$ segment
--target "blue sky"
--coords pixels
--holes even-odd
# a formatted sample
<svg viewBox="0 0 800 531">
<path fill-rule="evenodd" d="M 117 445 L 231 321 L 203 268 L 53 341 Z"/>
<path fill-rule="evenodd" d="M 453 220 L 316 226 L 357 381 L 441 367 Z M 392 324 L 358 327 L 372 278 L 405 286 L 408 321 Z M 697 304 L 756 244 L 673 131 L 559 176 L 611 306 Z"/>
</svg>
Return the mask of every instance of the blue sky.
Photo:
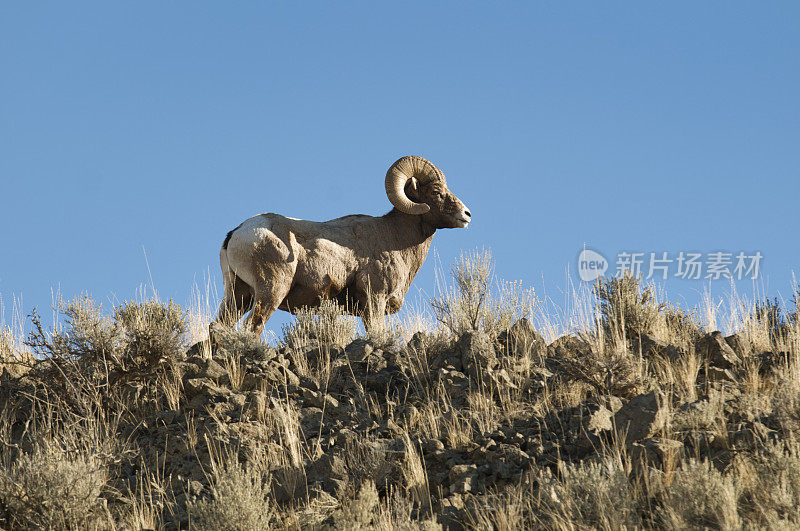
<svg viewBox="0 0 800 531">
<path fill-rule="evenodd" d="M 402 154 L 424 155 L 445 170 L 451 189 L 469 205 L 474 219 L 469 229 L 440 231 L 433 243 L 445 267 L 462 250 L 490 247 L 502 277 L 520 280 L 555 298 L 576 273 L 577 255 L 585 245 L 614 262 L 617 252 L 761 252 L 762 291 L 788 297 L 800 254 L 793 228 L 797 225 L 800 164 L 800 7 L 794 2 L 671 2 L 667 4 L 573 2 L 467 3 L 290 3 L 142 2 L 21 2 L 0 6 L 0 290 L 8 313 L 12 297 L 22 297 L 25 313 L 35 306 L 47 316 L 53 289 L 69 298 L 85 291 L 106 304 L 135 297 L 137 288 L 152 281 L 161 297 L 187 303 L 192 286 L 210 270 L 220 290 L 218 248 L 227 231 L 252 214 L 269 211 L 318 221 L 352 213 L 380 215 L 391 209 L 382 188 L 386 168 Z M 671 299 L 693 306 L 708 282 L 672 278 L 664 284 Z M 414 297 L 434 292 L 433 259 L 429 259 L 410 292 Z M 729 291 L 727 281 L 709 284 L 715 296 Z M 740 291 L 752 292 L 752 282 L 742 281 Z M 287 313 L 269 323 L 277 329 Z"/>
</svg>

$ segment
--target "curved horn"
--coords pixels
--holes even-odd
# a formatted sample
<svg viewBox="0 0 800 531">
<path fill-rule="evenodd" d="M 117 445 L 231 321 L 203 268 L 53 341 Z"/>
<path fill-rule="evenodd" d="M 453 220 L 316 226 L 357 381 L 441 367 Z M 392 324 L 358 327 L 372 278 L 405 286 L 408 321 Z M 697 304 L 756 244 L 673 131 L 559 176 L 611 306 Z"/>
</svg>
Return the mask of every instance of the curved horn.
<svg viewBox="0 0 800 531">
<path fill-rule="evenodd" d="M 427 204 L 414 202 L 405 193 L 404 188 L 409 179 L 415 179 L 419 182 L 425 183 L 438 178 L 444 179 L 442 172 L 437 167 L 427 160 L 418 156 L 406 156 L 397 160 L 387 171 L 385 183 L 387 196 L 392 204 L 399 210 L 407 214 L 418 215 L 426 213 L 431 209 Z"/>
</svg>

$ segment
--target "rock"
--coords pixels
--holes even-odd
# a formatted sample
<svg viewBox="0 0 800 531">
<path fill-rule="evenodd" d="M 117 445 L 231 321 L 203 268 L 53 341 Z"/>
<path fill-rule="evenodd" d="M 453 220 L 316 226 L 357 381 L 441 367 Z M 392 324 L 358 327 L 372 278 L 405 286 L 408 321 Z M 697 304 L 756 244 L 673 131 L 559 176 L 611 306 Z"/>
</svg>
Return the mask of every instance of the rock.
<svg viewBox="0 0 800 531">
<path fill-rule="evenodd" d="M 502 479 L 510 479 L 515 477 L 519 477 L 523 469 L 529 468 L 533 461 L 529 455 L 523 451 L 518 446 L 511 444 L 499 444 L 495 443 L 487 449 L 485 458 L 489 465 L 492 473 L 496 477 Z"/>
<path fill-rule="evenodd" d="M 382 425 L 380 425 L 377 431 L 378 435 L 385 438 L 392 437 L 396 438 L 400 436 L 404 433 L 403 429 L 395 422 L 391 419 L 387 419 Z"/>
<path fill-rule="evenodd" d="M 199 496 L 205 490 L 203 485 L 200 481 L 194 480 L 189 480 L 188 485 L 188 491 L 191 496 Z"/>
<path fill-rule="evenodd" d="M 334 444 L 339 447 L 343 447 L 347 445 L 353 445 L 357 443 L 358 437 L 356 433 L 349 429 L 345 428 L 339 430 L 334 437 Z"/>
<path fill-rule="evenodd" d="M 461 360 L 465 374 L 475 383 L 484 381 L 489 369 L 496 367 L 498 363 L 494 346 L 488 335 L 484 332 L 480 331 L 471 331 L 463 334 L 457 343 L 457 347 L 461 354 Z"/>
<path fill-rule="evenodd" d="M 350 361 L 363 361 L 372 354 L 374 349 L 369 339 L 359 338 L 350 343 L 345 349 L 345 353 Z"/>
<path fill-rule="evenodd" d="M 329 394 L 325 394 L 323 397 L 323 407 L 329 410 L 337 410 L 340 404 L 338 400 Z"/>
<path fill-rule="evenodd" d="M 322 403 L 319 392 L 305 387 L 301 387 L 301 393 L 306 404 L 314 406 L 321 407 Z"/>
<path fill-rule="evenodd" d="M 242 407 L 246 404 L 247 398 L 244 394 L 240 393 L 233 393 L 228 397 L 228 401 L 233 405 L 237 407 Z"/>
<path fill-rule="evenodd" d="M 211 353 L 211 343 L 207 338 L 206 340 L 200 341 L 194 344 L 187 349 L 186 354 L 187 357 L 205 358 L 210 357 Z"/>
<path fill-rule="evenodd" d="M 279 383 L 286 383 L 286 385 L 296 387 L 300 385 L 299 377 L 290 370 L 282 365 L 272 360 L 269 365 L 271 374 L 270 378 Z"/>
<path fill-rule="evenodd" d="M 478 478 L 478 467 L 474 464 L 462 464 L 453 466 L 449 472 L 450 492 L 462 494 L 468 492 L 472 492 L 476 487 L 476 481 Z"/>
<path fill-rule="evenodd" d="M 522 318 L 515 323 L 507 330 L 502 332 L 498 337 L 498 342 L 500 345 L 500 352 L 517 357 L 535 357 L 542 356 L 546 353 L 547 345 L 543 338 L 535 329 L 530 321 L 526 318 Z"/>
<path fill-rule="evenodd" d="M 570 335 L 566 335 L 557 339 L 547 347 L 547 356 L 554 359 L 549 361 L 548 368 L 553 370 L 558 368 L 558 361 L 565 358 L 585 356 L 591 354 L 591 348 L 589 344 L 576 336 Z"/>
<path fill-rule="evenodd" d="M 517 389 L 518 387 L 512 380 L 506 369 L 502 368 L 501 369 L 492 371 L 489 372 L 489 376 L 494 384 L 496 389 L 500 389 L 504 390 L 509 389 Z"/>
<path fill-rule="evenodd" d="M 216 360 L 208 358 L 210 359 L 205 359 L 201 362 L 197 364 L 199 369 L 198 374 L 199 377 L 208 378 L 217 383 L 221 383 L 228 378 L 227 372 Z"/>
<path fill-rule="evenodd" d="M 650 466 L 659 466 L 666 462 L 674 462 L 683 448 L 683 443 L 679 441 L 655 437 L 650 437 L 637 442 L 633 443 L 631 450 L 631 456 L 634 462 L 643 462 Z"/>
<path fill-rule="evenodd" d="M 440 450 L 444 450 L 445 447 L 442 441 L 438 439 L 432 438 L 425 442 L 423 449 L 426 454 L 430 453 L 434 453 Z"/>
<path fill-rule="evenodd" d="M 705 336 L 698 341 L 695 346 L 696 352 L 700 355 L 705 357 L 711 365 L 724 369 L 729 369 L 740 362 L 740 359 L 719 331 L 715 331 Z"/>
<path fill-rule="evenodd" d="M 247 403 L 247 415 L 250 419 L 255 420 L 262 418 L 267 408 L 267 399 L 265 393 L 259 390 L 254 390 L 249 393 Z"/>
<path fill-rule="evenodd" d="M 735 382 L 736 378 L 730 369 L 724 369 L 714 366 L 708 366 L 704 372 L 709 381 L 714 382 Z M 701 369 L 701 375 L 704 373 Z"/>
<path fill-rule="evenodd" d="M 245 391 L 251 391 L 260 388 L 262 384 L 266 379 L 263 374 L 258 374 L 251 372 L 246 372 L 242 380 L 241 389 Z"/>
<path fill-rule="evenodd" d="M 430 365 L 431 370 L 438 370 L 443 368 L 448 370 L 459 371 L 459 372 L 463 370 L 462 359 L 461 352 L 457 350 L 456 346 L 454 344 L 453 347 L 442 352 L 437 355 L 431 360 Z"/>
<path fill-rule="evenodd" d="M 307 469 L 308 483 L 320 483 L 324 491 L 336 495 L 338 490 L 347 478 L 347 473 L 344 461 L 338 456 L 327 454 L 323 454 L 319 459 L 310 465 Z"/>
<path fill-rule="evenodd" d="M 219 397 L 227 394 L 227 390 L 219 387 L 211 380 L 208 378 L 189 378 L 184 383 L 184 388 L 186 392 L 187 398 L 191 399 L 199 395 L 203 395 L 209 397 Z"/>
<path fill-rule="evenodd" d="M 625 404 L 614 416 L 614 425 L 620 434 L 625 433 L 627 444 L 653 436 L 665 426 L 668 419 L 669 411 L 660 404 L 660 400 L 652 390 L 650 393 L 638 395 Z"/>
<path fill-rule="evenodd" d="M 461 398 L 469 387 L 469 382 L 467 376 L 461 372 L 454 370 L 449 370 L 441 367 L 438 372 L 438 376 L 443 383 L 446 391 L 451 398 Z"/>
<path fill-rule="evenodd" d="M 734 351 L 739 357 L 743 357 L 747 355 L 750 350 L 750 346 L 749 341 L 745 338 L 743 334 L 739 333 L 727 336 L 724 338 L 726 342 Z"/>
<path fill-rule="evenodd" d="M 166 425 L 172 424 L 180 415 L 180 412 L 176 410 L 165 410 L 157 413 L 156 417 L 160 420 Z"/>
<path fill-rule="evenodd" d="M 772 430 L 761 422 L 757 421 L 741 423 L 738 429 L 729 435 L 732 442 L 735 448 L 743 448 L 752 449 L 763 445 L 768 442 L 774 442 L 778 435 L 776 431 Z"/>
<path fill-rule="evenodd" d="M 785 365 L 788 359 L 791 359 L 789 352 L 774 352 L 766 351 L 757 355 L 756 358 L 759 364 L 759 374 L 766 374 L 774 369 Z"/>
<path fill-rule="evenodd" d="M 388 364 L 387 356 L 384 356 L 385 353 L 379 349 L 374 349 L 372 354 L 365 358 L 366 371 L 371 372 L 378 372 L 382 371 L 387 368 Z"/>
<path fill-rule="evenodd" d="M 294 350 L 295 352 L 295 358 L 304 358 L 308 367 L 317 367 L 325 364 L 330 360 L 336 359 L 340 357 L 344 354 L 344 350 L 340 347 L 335 345 L 305 345 Z"/>
<path fill-rule="evenodd" d="M 529 386 L 532 391 L 540 391 L 547 388 L 549 380 L 553 377 L 553 373 L 545 367 L 533 367 L 529 368 L 530 374 Z"/>
<path fill-rule="evenodd" d="M 437 522 L 441 528 L 450 531 L 463 531 L 470 528 L 467 523 L 470 521 L 461 495 L 454 494 L 449 497 L 441 501 L 442 507 L 437 516 Z"/>
<path fill-rule="evenodd" d="M 609 410 L 613 414 L 617 413 L 621 409 L 623 405 L 622 401 L 619 397 L 612 395 L 604 395 L 602 396 L 598 396 L 596 400 L 599 405 L 603 406 Z"/>
<path fill-rule="evenodd" d="M 650 359 L 657 355 L 662 355 L 673 361 L 677 360 L 681 358 L 681 352 L 674 346 L 659 340 L 648 334 L 642 334 L 633 339 L 633 348 L 637 353 L 641 353 L 643 357 Z"/>
<path fill-rule="evenodd" d="M 584 422 L 584 429 L 588 432 L 596 435 L 601 432 L 611 430 L 613 427 L 612 419 L 613 415 L 610 410 L 603 406 L 599 406 L 595 411 L 591 412 Z"/>
<path fill-rule="evenodd" d="M 418 331 L 413 334 L 407 345 L 407 348 L 414 350 L 417 352 L 426 352 L 431 344 L 435 342 L 435 336 L 431 334 L 427 333 L 423 331 Z"/>
<path fill-rule="evenodd" d="M 587 342 L 576 336 L 568 335 L 560 337 L 548 345 L 547 350 L 548 357 L 561 358 L 572 356 L 579 354 L 591 352 L 591 348 Z"/>
<path fill-rule="evenodd" d="M 339 407 L 339 402 L 332 396 L 320 391 L 316 391 L 303 387 L 301 389 L 301 393 L 306 404 L 314 407 L 335 409 Z"/>
<path fill-rule="evenodd" d="M 362 381 L 365 388 L 370 391 L 374 391 L 381 394 L 385 394 L 394 377 L 394 373 L 392 371 L 382 370 L 381 371 L 364 375 Z"/>
</svg>

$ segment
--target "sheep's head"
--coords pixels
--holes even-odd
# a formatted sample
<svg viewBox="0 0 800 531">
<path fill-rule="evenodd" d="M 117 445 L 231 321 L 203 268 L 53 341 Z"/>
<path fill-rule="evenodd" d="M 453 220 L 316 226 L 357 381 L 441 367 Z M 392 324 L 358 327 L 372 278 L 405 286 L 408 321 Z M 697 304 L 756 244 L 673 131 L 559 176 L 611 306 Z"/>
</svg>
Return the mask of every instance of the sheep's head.
<svg viewBox="0 0 800 531">
<path fill-rule="evenodd" d="M 428 160 L 417 156 L 405 156 L 396 161 L 388 170 L 385 183 L 388 198 L 397 209 L 408 214 L 424 216 L 425 221 L 435 228 L 462 228 L 467 226 L 471 219 L 471 214 L 465 205 L 448 188 L 443 172 Z"/>
</svg>

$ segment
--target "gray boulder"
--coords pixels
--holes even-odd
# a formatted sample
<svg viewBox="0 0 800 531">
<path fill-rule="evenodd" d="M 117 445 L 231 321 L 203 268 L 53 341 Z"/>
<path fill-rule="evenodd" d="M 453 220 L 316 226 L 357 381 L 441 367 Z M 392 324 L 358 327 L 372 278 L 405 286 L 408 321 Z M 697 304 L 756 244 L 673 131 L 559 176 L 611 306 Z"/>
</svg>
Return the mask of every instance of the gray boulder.
<svg viewBox="0 0 800 531">
<path fill-rule="evenodd" d="M 626 443 L 629 444 L 655 435 L 665 427 L 669 414 L 668 410 L 662 405 L 663 397 L 657 396 L 655 392 L 651 392 L 634 397 L 617 412 L 614 417 L 614 424 L 619 433 L 625 433 Z"/>
<path fill-rule="evenodd" d="M 721 369 L 730 369 L 740 362 L 740 358 L 726 340 L 720 331 L 715 331 L 705 336 L 698 341 L 695 346 L 696 352 L 707 359 L 710 364 Z"/>
<path fill-rule="evenodd" d="M 514 323 L 508 330 L 502 331 L 498 337 L 498 342 L 500 346 L 500 353 L 519 358 L 526 357 L 537 357 L 545 355 L 547 348 L 546 342 L 543 338 L 535 329 L 531 322 L 527 318 L 523 318 Z"/>
</svg>

